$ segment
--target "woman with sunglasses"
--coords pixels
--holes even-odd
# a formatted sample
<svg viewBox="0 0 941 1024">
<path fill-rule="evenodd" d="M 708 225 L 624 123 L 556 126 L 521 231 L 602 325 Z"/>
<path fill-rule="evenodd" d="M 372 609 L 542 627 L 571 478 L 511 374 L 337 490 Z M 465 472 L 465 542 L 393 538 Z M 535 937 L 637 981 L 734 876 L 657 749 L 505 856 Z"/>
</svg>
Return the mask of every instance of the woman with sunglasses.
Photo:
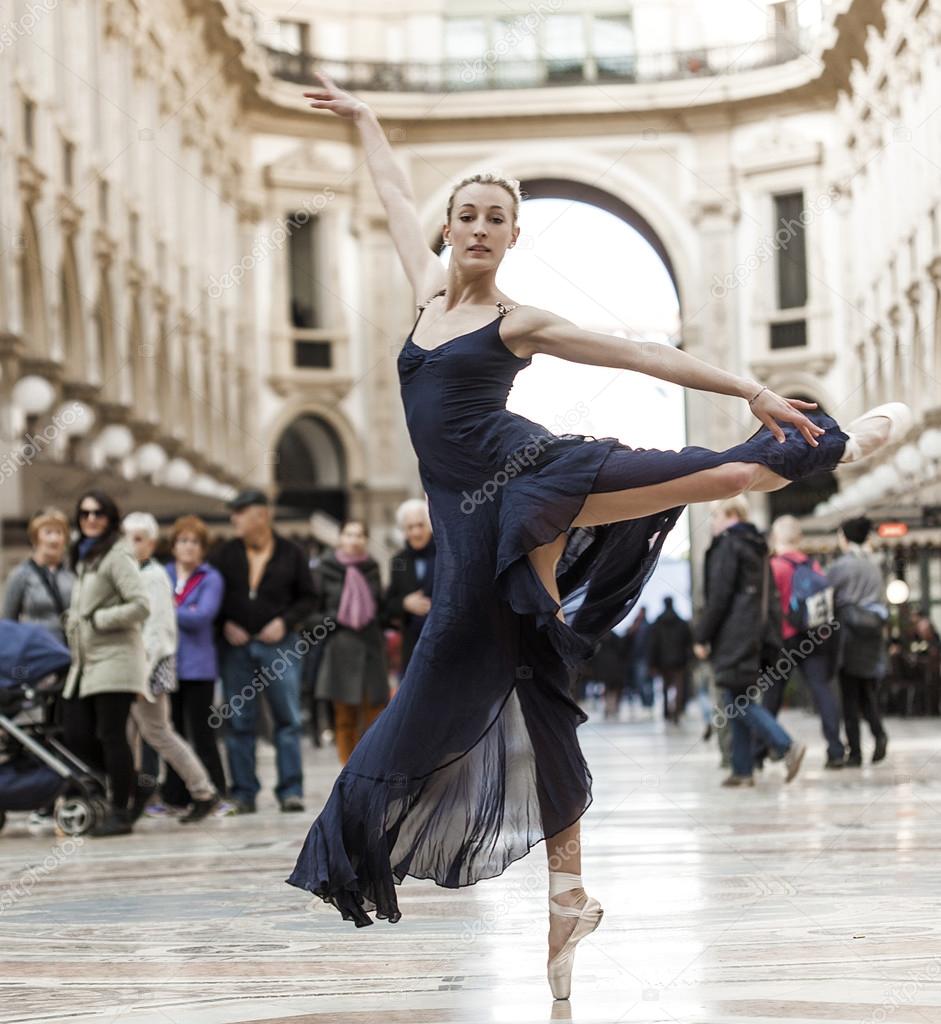
<svg viewBox="0 0 941 1024">
<path fill-rule="evenodd" d="M 138 563 L 127 541 L 120 535 L 120 515 L 114 500 L 99 490 L 86 491 L 77 503 L 76 521 L 80 537 L 72 547 L 72 563 L 76 576 L 66 623 L 66 632 L 73 659 L 64 690 L 64 726 L 66 745 L 78 756 L 107 776 L 111 801 L 110 813 L 92 829 L 91 836 L 124 835 L 132 830 L 128 805 L 134 780 L 133 758 L 127 734 L 127 719 L 136 695 L 151 699 L 147 685 L 145 653 L 141 627 L 148 614 L 149 606 Z"/>
</svg>

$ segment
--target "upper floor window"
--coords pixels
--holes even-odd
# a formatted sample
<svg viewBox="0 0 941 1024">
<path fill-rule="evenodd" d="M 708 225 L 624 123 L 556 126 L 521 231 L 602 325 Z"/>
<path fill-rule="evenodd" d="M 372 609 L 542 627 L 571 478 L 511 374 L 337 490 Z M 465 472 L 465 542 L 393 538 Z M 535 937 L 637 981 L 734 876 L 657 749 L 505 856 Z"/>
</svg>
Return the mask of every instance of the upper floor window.
<svg viewBox="0 0 941 1024">
<path fill-rule="evenodd" d="M 776 251 L 777 291 L 778 309 L 788 309 L 805 306 L 808 298 L 805 228 L 802 216 L 804 205 L 803 192 L 797 191 L 774 196 L 774 236 Z"/>
<path fill-rule="evenodd" d="M 308 52 L 308 27 L 306 23 L 296 21 L 265 19 L 260 25 L 259 38 L 262 43 L 272 49 L 282 52 L 293 54 L 300 54 Z"/>
<path fill-rule="evenodd" d="M 317 218 L 307 214 L 303 220 L 297 215 L 288 222 L 290 229 L 289 256 L 290 274 L 290 315 L 292 324 L 295 328 L 312 329 L 320 326 L 321 316 L 317 273 L 319 269 Z"/>
</svg>

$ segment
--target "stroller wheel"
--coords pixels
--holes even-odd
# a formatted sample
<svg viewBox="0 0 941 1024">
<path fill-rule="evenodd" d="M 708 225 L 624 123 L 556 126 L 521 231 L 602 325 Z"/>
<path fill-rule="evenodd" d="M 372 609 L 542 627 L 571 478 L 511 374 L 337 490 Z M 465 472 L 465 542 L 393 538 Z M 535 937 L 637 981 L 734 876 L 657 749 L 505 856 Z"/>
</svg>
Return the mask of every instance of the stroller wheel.
<svg viewBox="0 0 941 1024">
<path fill-rule="evenodd" d="M 65 797 L 57 803 L 55 811 L 55 822 L 57 826 L 63 833 L 73 836 L 82 835 L 90 830 L 95 825 L 100 813 L 96 801 L 89 800 L 83 797 L 74 795 Z"/>
</svg>

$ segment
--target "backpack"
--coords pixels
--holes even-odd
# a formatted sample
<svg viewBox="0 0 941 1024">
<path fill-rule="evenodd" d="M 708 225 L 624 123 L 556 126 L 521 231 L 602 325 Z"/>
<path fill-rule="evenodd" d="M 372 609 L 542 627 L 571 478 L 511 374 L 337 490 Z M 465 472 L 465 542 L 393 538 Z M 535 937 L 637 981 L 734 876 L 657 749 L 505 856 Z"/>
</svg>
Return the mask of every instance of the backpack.
<svg viewBox="0 0 941 1024">
<path fill-rule="evenodd" d="M 824 572 L 811 561 L 796 561 L 781 555 L 793 568 L 790 602 L 786 611 L 786 618 L 793 627 L 800 632 L 816 628 L 834 620 L 834 591 Z"/>
</svg>

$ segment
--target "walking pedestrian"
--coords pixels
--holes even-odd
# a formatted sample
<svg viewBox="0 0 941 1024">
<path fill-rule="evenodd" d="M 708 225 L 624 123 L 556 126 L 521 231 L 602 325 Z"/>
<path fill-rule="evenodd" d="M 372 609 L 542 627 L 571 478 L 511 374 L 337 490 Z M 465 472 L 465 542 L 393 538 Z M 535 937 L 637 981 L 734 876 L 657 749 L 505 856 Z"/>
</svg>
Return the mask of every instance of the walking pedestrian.
<svg viewBox="0 0 941 1024">
<path fill-rule="evenodd" d="M 705 558 L 705 605 L 695 629 L 697 657 L 710 659 L 718 684 L 725 692 L 724 717 L 732 722 L 732 772 L 722 784 L 729 787 L 753 786 L 753 743 L 756 736 L 765 742 L 774 761 L 784 759 L 787 783 L 796 776 L 806 751 L 805 744 L 793 739 L 760 703 L 759 677 L 780 646 L 780 606 L 771 571 L 765 540 L 749 519 L 749 505 L 744 496 L 737 496 L 714 503 L 711 514 L 713 539 Z"/>
<path fill-rule="evenodd" d="M 831 599 L 822 591 L 828 584 L 827 575 L 816 560 L 811 559 L 801 550 L 802 530 L 799 522 L 794 516 L 786 515 L 775 520 L 770 531 L 772 547 L 771 564 L 782 607 L 782 655 L 775 662 L 785 661 L 786 668 L 775 676 L 763 699 L 763 705 L 774 717 L 778 715 L 786 686 L 796 668 L 812 696 L 827 746 L 825 768 L 830 770 L 843 768 L 845 750 L 840 734 L 840 712 L 835 690 L 836 658 L 838 647 Z M 806 596 L 814 590 L 821 608 L 817 618 L 807 623 Z M 795 593 L 795 576 L 797 578 L 799 595 Z"/>
<path fill-rule="evenodd" d="M 183 824 L 203 820 L 218 804 L 220 799 L 204 767 L 191 748 L 174 728 L 171 716 L 170 694 L 176 691 L 178 684 L 176 670 L 177 636 L 176 611 L 169 579 L 165 568 L 153 558 L 160 526 L 152 513 L 132 512 L 123 520 L 123 531 L 138 561 L 147 592 L 149 613 L 143 624 L 143 638 L 146 656 L 149 694 L 139 695 L 131 706 L 130 715 L 144 744 L 136 794 L 132 806 L 132 820 L 140 816 L 156 789 L 160 756 L 182 778 L 192 799 L 190 809 L 179 819 Z"/>
<path fill-rule="evenodd" d="M 838 543 L 842 553 L 828 568 L 827 578 L 834 591 L 833 597 L 839 628 L 839 677 L 848 750 L 845 764 L 849 767 L 860 767 L 862 763 L 860 716 L 866 719 L 875 743 L 872 761 L 876 764 L 886 757 L 888 736 L 883 723 L 878 694 L 879 680 L 884 676 L 886 655 L 885 628 L 888 618 L 883 577 L 869 542 L 872 524 L 868 517 L 862 516 L 846 520 L 838 530 Z"/>
<path fill-rule="evenodd" d="M 689 673 L 692 656 L 692 633 L 689 623 L 675 612 L 672 596 L 665 596 L 664 609 L 650 627 L 648 657 L 651 675 L 660 675 L 662 682 L 665 718 L 677 725 L 685 710 L 689 696 Z"/>
</svg>

